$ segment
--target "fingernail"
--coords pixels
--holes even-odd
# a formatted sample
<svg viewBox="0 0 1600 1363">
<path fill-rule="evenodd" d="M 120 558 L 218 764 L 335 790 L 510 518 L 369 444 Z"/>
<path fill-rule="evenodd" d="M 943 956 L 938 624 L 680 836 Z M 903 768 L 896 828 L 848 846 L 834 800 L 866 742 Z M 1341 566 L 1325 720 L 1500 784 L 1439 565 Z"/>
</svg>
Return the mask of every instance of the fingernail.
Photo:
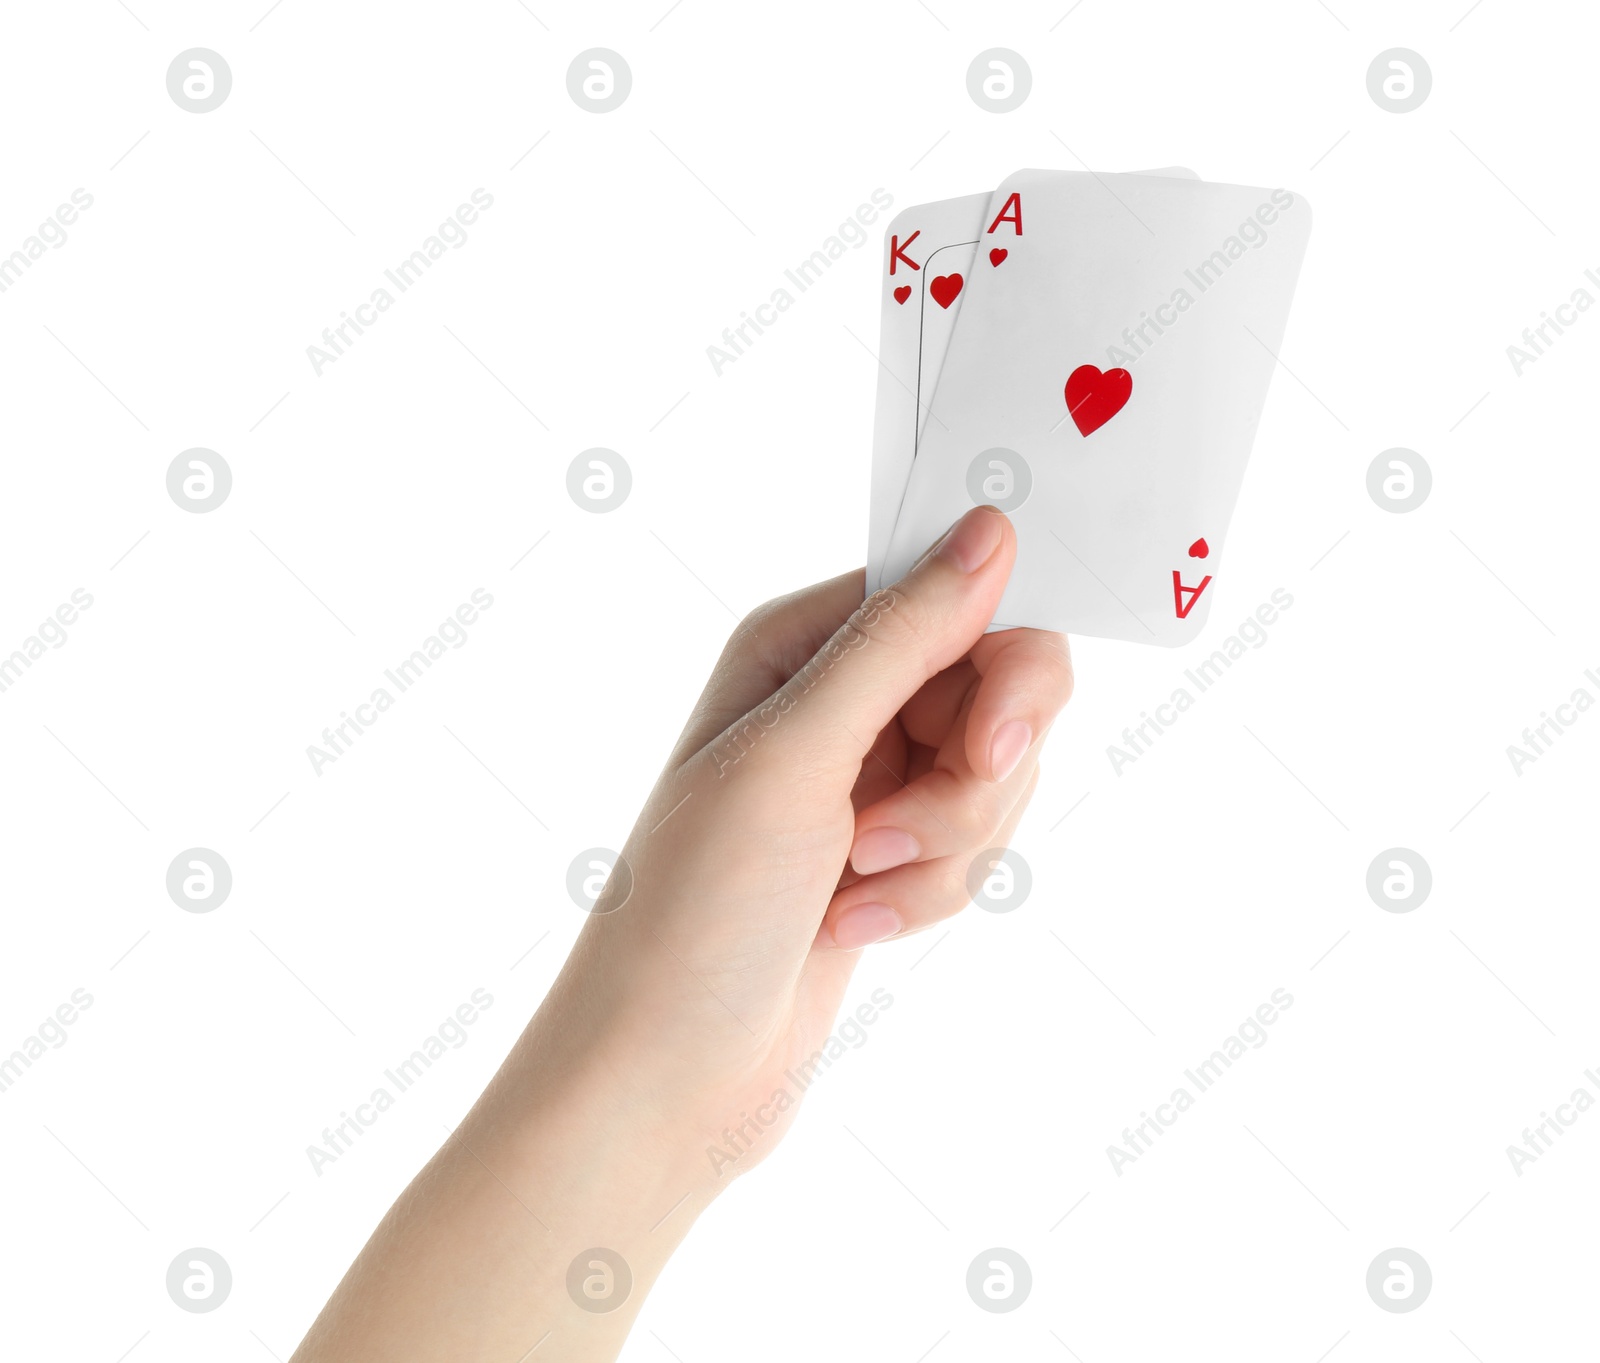
<svg viewBox="0 0 1600 1363">
<path fill-rule="evenodd" d="M 888 905 L 873 903 L 855 905 L 844 911 L 836 921 L 833 928 L 834 943 L 840 948 L 854 950 L 881 941 L 898 933 L 903 925 L 897 912 Z"/>
<path fill-rule="evenodd" d="M 866 831 L 855 840 L 850 856 L 851 864 L 857 873 L 864 876 L 903 865 L 917 859 L 921 853 L 920 844 L 909 834 L 896 828 L 882 827 Z"/>
<path fill-rule="evenodd" d="M 990 559 L 999 546 L 1002 538 L 1002 515 L 990 506 L 979 506 L 965 514 L 951 529 L 934 551 L 937 556 L 955 564 L 965 573 L 973 573 Z"/>
<path fill-rule="evenodd" d="M 995 733 L 991 741 L 990 754 L 991 767 L 996 781 L 1002 781 L 1012 774 L 1032 743 L 1032 730 L 1028 724 L 1018 719 L 1003 724 Z"/>
</svg>

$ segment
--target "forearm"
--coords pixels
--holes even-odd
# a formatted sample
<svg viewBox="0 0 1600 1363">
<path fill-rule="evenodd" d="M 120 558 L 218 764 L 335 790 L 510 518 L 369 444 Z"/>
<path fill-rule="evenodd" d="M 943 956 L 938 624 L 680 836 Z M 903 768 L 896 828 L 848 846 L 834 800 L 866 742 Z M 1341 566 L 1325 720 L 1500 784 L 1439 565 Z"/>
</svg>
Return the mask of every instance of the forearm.
<svg viewBox="0 0 1600 1363">
<path fill-rule="evenodd" d="M 1015 556 L 1015 536 L 1001 514 L 982 507 L 963 517 L 885 598 L 862 605 L 862 574 L 851 573 L 765 607 L 739 628 L 612 871 L 554 988 L 482 1099 L 385 1217 L 296 1355 L 296 1363 L 455 1363 L 587 1363 L 614 1358 L 655 1277 L 714 1192 L 767 1155 L 794 1120 L 804 1074 L 821 1064 L 860 949 L 873 939 L 928 929 L 962 909 L 977 856 L 1008 841 L 1038 776 L 1034 750 L 1071 689 L 1065 641 L 1019 629 L 985 636 Z"/>
<path fill-rule="evenodd" d="M 687 1157 L 693 1142 L 674 1138 L 653 1107 L 596 1054 L 586 1057 L 556 1048 L 537 1023 L 526 1033 L 480 1101 L 385 1216 L 294 1356 L 292 1363 L 517 1363 L 537 1346 L 539 1360 L 605 1360 L 615 1357 L 656 1275 L 714 1192 L 705 1162 Z"/>
</svg>

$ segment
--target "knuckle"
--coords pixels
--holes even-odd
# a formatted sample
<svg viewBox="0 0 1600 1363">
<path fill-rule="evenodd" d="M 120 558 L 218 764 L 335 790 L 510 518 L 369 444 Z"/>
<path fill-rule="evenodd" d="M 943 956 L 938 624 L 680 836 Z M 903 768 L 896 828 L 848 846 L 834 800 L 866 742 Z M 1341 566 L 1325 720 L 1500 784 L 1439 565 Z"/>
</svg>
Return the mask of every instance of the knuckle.
<svg viewBox="0 0 1600 1363">
<path fill-rule="evenodd" d="M 785 598 L 773 598 L 749 610 L 732 629 L 727 637 L 722 654 L 724 659 L 745 658 L 756 655 L 761 647 L 761 639 L 764 633 L 771 633 L 779 619 Z"/>
<path fill-rule="evenodd" d="M 971 893 L 967 883 L 967 862 L 964 860 L 949 869 L 940 877 L 934 912 L 937 920 L 947 919 L 961 912 L 971 903 Z"/>
<path fill-rule="evenodd" d="M 1006 810 L 1001 808 L 996 796 L 998 788 L 986 783 L 984 787 L 967 791 L 959 817 L 965 840 L 964 845 L 981 847 L 989 844 L 1004 823 Z"/>
<path fill-rule="evenodd" d="M 1075 685 L 1075 674 L 1065 638 L 1061 636 L 1055 636 L 1042 652 L 1040 659 L 1046 693 L 1064 705 L 1071 699 Z"/>
<path fill-rule="evenodd" d="M 773 622 L 782 606 L 782 598 L 774 598 L 758 605 L 749 610 L 734 628 L 730 636 L 730 642 L 739 641 L 749 641 L 760 636 L 763 630 Z"/>
<path fill-rule="evenodd" d="M 1003 821 L 1003 811 L 997 810 L 992 786 L 952 777 L 937 803 L 939 827 L 937 835 L 952 850 L 985 846 Z"/>
<path fill-rule="evenodd" d="M 1075 674 L 1070 658 L 1063 655 L 1053 661 L 1051 672 L 1052 691 L 1059 699 L 1060 704 L 1064 706 L 1072 697 L 1075 686 Z"/>
</svg>

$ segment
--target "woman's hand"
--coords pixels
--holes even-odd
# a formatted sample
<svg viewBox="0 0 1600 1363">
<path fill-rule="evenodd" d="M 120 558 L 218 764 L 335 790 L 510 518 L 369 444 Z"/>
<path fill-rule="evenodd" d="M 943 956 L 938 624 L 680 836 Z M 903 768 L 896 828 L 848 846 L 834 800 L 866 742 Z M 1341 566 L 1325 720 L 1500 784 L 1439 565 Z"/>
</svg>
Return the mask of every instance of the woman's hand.
<svg viewBox="0 0 1600 1363">
<path fill-rule="evenodd" d="M 791 1081 L 827 1038 L 861 947 L 930 927 L 964 907 L 974 858 L 1008 840 L 1037 780 L 1039 747 L 1072 688 L 1065 638 L 1024 628 L 985 635 L 1015 559 L 1015 534 L 1003 514 L 984 506 L 966 514 L 899 583 L 862 602 L 862 573 L 856 572 L 770 603 L 751 614 L 728 643 L 558 981 L 486 1094 L 380 1227 L 296 1357 L 304 1363 L 393 1358 L 514 1362 L 549 1330 L 539 1358 L 612 1358 L 653 1276 L 698 1212 L 729 1179 L 767 1154 L 791 1121 L 800 1095 Z M 569 1267 L 597 1246 L 620 1256 L 633 1283 L 601 1312 L 567 1289 Z M 592 1296 L 616 1277 L 578 1266 Z M 391 1312 L 374 1324 L 380 1299 Z"/>
<path fill-rule="evenodd" d="M 784 1073 L 811 1055 L 828 1035 L 860 947 L 932 926 L 969 903 L 968 873 L 975 856 L 1007 840 L 1036 782 L 1038 747 L 1071 691 L 1071 668 L 1064 637 L 1028 629 L 984 635 L 1015 559 L 1015 535 L 1003 514 L 985 506 L 966 515 L 900 583 L 863 601 L 859 571 L 758 608 L 734 633 L 623 852 L 625 866 L 602 897 L 551 1000 L 589 1008 L 593 1041 L 641 1088 L 662 1089 L 664 1120 L 685 1123 L 702 1150 L 777 1089 Z M 750 1164 L 773 1145 L 770 1132 L 750 1153 Z"/>
</svg>

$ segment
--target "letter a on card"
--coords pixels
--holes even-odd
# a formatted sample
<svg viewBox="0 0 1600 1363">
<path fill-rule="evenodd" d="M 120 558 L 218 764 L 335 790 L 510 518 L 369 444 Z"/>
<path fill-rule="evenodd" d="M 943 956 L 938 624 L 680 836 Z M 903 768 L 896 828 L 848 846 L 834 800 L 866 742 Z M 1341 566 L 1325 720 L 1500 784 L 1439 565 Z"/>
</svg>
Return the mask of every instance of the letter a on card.
<svg viewBox="0 0 1600 1363">
<path fill-rule="evenodd" d="M 1205 576 L 1198 585 L 1190 587 L 1183 584 L 1178 570 L 1172 570 L 1175 612 L 1178 619 L 1186 619 L 1201 594 L 1213 579 L 1210 575 Z"/>
</svg>

